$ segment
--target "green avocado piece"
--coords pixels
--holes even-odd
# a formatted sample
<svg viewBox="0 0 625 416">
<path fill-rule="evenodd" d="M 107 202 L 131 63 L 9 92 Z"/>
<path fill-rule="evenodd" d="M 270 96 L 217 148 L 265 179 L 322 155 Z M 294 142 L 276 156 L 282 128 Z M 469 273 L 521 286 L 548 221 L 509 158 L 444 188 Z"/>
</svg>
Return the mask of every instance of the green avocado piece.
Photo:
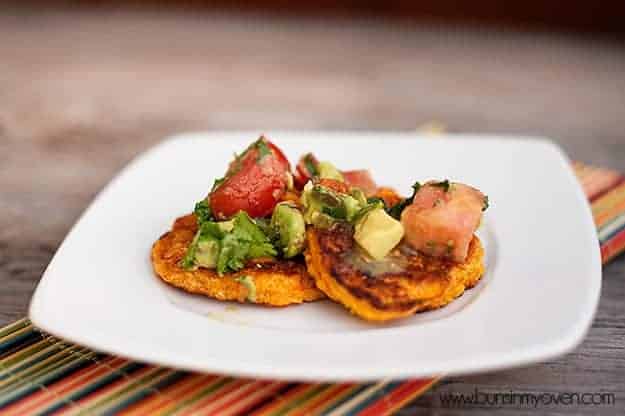
<svg viewBox="0 0 625 416">
<path fill-rule="evenodd" d="M 243 285 L 247 289 L 248 293 L 246 299 L 254 304 L 256 301 L 256 288 L 255 283 L 252 277 L 247 275 L 242 275 L 235 278 L 235 280 Z"/>
<path fill-rule="evenodd" d="M 401 223 L 387 214 L 383 208 L 376 208 L 364 215 L 356 224 L 354 238 L 359 245 L 375 260 L 381 260 L 400 242 L 403 237 L 404 233 L 403 227 Z"/>
<path fill-rule="evenodd" d="M 280 202 L 274 209 L 271 221 L 271 226 L 274 231 L 278 241 L 278 245 L 282 251 L 285 258 L 290 258 L 295 256 L 303 251 L 305 238 L 305 223 L 303 215 L 295 205 L 289 202 Z"/>
<path fill-rule="evenodd" d="M 358 218 L 359 214 L 368 204 L 367 200 L 363 192 L 356 188 L 352 188 L 349 194 L 342 194 L 319 184 L 315 185 L 310 181 L 304 188 L 301 198 L 302 205 L 304 206 L 304 219 L 306 223 L 322 228 L 327 228 L 337 221 L 342 221 L 353 222 Z"/>
<path fill-rule="evenodd" d="M 205 238 L 200 241 L 198 241 L 197 246 L 195 253 L 195 262 L 197 266 L 208 268 L 214 268 L 216 267 L 219 254 L 220 250 L 220 245 L 218 240 L 214 238 Z"/>
<path fill-rule="evenodd" d="M 340 171 L 333 165 L 329 162 L 319 162 L 317 169 L 319 173 L 319 177 L 322 179 L 332 179 L 344 182 L 344 178 Z"/>
<path fill-rule="evenodd" d="M 361 204 L 358 200 L 351 196 L 347 195 L 342 198 L 343 204 L 345 208 L 345 219 L 351 222 L 359 211 L 363 208 L 363 204 Z"/>
</svg>

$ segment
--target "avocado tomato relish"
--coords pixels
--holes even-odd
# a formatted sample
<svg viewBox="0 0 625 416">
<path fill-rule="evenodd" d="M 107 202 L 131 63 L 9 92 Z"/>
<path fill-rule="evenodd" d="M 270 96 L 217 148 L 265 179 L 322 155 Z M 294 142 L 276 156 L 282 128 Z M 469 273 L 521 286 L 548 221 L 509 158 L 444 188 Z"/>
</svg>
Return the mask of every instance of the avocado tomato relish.
<svg viewBox="0 0 625 416">
<path fill-rule="evenodd" d="M 310 153 L 302 156 L 293 174 L 288 161 L 280 149 L 262 135 L 231 162 L 224 177 L 216 180 L 208 196 L 196 204 L 194 211 L 199 227 L 180 264 L 183 269 L 192 270 L 201 267 L 215 269 L 220 274 L 241 270 L 250 259 L 266 257 L 293 258 L 303 253 L 306 239 L 306 226 L 328 229 L 338 222 L 353 228 L 354 239 L 369 257 L 376 260 L 384 258 L 404 237 L 404 228 L 400 220 L 404 209 L 411 205 L 422 186 L 416 182 L 411 196 L 389 206 L 380 198 L 367 196 L 364 190 L 347 182 L 344 173 L 327 161 L 319 161 Z M 451 188 L 450 181 L 445 181 L 428 184 L 448 192 Z M 484 197 L 484 210 L 488 200 Z"/>
</svg>

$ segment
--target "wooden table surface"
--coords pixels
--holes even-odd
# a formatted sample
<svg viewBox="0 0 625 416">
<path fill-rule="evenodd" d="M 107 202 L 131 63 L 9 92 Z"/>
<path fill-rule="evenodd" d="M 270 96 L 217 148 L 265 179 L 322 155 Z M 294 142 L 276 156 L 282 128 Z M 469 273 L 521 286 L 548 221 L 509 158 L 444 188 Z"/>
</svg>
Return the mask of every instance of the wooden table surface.
<svg viewBox="0 0 625 416">
<path fill-rule="evenodd" d="M 456 132 L 484 132 L 547 136 L 558 142 L 572 158 L 625 171 L 625 48 L 623 42 L 544 33 L 520 33 L 464 28 L 412 27 L 373 21 L 339 21 L 272 19 L 258 17 L 125 14 L 119 13 L 20 15 L 0 14 L 0 325 L 24 316 L 35 285 L 64 236 L 99 189 L 131 158 L 171 133 L 187 130 L 212 129 L 373 129 L 410 130 L 430 120 L 438 120 Z M 539 365 L 481 375 L 449 378 L 400 414 L 412 414 L 430 409 L 447 414 L 463 414 L 467 409 L 444 409 L 438 394 L 446 392 L 471 393 L 476 389 L 489 393 L 614 392 L 616 404 L 600 406 L 552 405 L 537 410 L 552 413 L 622 413 L 625 409 L 625 301 L 625 260 L 622 256 L 605 267 L 601 300 L 595 322 L 583 344 L 566 356 Z M 519 408 L 499 406 L 501 414 L 519 414 Z M 475 413 L 493 410 L 491 406 L 470 408 Z"/>
</svg>

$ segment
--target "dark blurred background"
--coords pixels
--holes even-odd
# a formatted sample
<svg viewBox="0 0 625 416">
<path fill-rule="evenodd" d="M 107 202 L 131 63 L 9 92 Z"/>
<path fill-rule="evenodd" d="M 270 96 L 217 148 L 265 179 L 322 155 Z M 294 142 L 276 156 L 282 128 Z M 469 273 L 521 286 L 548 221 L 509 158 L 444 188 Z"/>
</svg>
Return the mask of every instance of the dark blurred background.
<svg viewBox="0 0 625 416">
<path fill-rule="evenodd" d="M 381 1 L 359 0 L 324 0 L 310 1 L 272 0 L 230 1 L 171 0 L 167 1 L 125 0 L 94 0 L 90 1 L 62 0 L 20 2 L 20 9 L 62 7 L 80 8 L 84 10 L 102 9 L 121 9 L 199 12 L 214 11 L 257 12 L 279 14 L 292 16 L 323 17 L 333 16 L 386 18 L 417 23 L 421 22 L 440 23 L 469 23 L 504 27 L 556 29 L 600 33 L 625 33 L 625 2 L 616 0 L 593 1 L 574 0 L 566 1 L 544 0 L 507 1 L 489 0 L 466 1 L 450 0 L 423 0 L 419 1 L 399 0 Z"/>
</svg>

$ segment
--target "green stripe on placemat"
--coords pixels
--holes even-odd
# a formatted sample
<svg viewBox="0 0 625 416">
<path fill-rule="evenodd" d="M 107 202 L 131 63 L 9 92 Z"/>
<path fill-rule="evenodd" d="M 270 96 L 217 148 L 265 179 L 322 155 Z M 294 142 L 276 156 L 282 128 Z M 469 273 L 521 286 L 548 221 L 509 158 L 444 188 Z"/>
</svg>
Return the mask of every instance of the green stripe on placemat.
<svg viewBox="0 0 625 416">
<path fill-rule="evenodd" d="M 434 385 L 437 379 L 390 381 L 368 384 L 292 383 L 243 379 L 181 371 L 139 363 L 95 352 L 63 341 L 35 329 L 26 318 L 0 329 L 0 415 L 36 414 L 40 415 L 63 414 L 72 415 L 91 414 L 164 415 L 207 414 L 224 415 L 286 416 L 299 415 L 353 415 L 370 416 L 390 414 L 400 409 Z M 616 172 L 574 163 L 573 167 L 590 201 L 598 232 L 603 263 L 607 262 L 625 249 L 625 180 Z"/>
</svg>

